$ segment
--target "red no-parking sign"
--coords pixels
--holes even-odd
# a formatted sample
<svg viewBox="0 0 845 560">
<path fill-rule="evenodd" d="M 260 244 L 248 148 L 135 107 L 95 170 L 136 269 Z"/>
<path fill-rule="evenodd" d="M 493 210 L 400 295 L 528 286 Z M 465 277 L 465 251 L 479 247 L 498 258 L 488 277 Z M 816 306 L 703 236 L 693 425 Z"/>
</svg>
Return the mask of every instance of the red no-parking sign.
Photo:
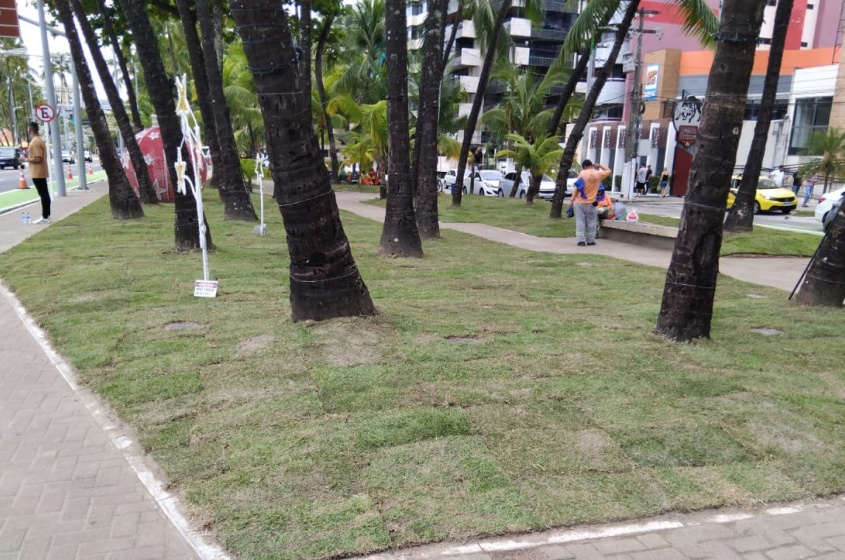
<svg viewBox="0 0 845 560">
<path fill-rule="evenodd" d="M 35 118 L 44 123 L 48 123 L 56 118 L 56 111 L 51 105 L 47 104 L 40 104 L 35 107 Z"/>
</svg>

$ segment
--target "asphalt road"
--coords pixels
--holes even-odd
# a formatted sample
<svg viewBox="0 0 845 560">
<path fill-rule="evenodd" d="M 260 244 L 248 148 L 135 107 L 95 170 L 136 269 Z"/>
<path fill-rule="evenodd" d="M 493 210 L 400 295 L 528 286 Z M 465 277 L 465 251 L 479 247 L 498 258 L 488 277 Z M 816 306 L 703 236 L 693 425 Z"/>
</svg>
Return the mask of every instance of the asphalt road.
<svg viewBox="0 0 845 560">
<path fill-rule="evenodd" d="M 822 234 L 821 224 L 813 216 L 802 217 L 777 213 L 762 213 L 755 216 L 754 221 L 755 225 L 802 232 L 812 232 Z M 638 199 L 627 206 L 635 206 L 639 212 L 661 216 L 679 218 L 683 205 L 683 201 L 679 199 L 670 202 L 664 201 L 651 202 L 647 200 Z M 812 201 L 809 210 L 814 210 L 816 201 Z"/>
<path fill-rule="evenodd" d="M 12 190 L 18 189 L 19 185 L 19 170 L 7 168 L 0 170 L 0 192 L 4 192 Z M 94 169 L 95 172 L 101 170 L 100 161 L 95 159 L 93 163 Z M 27 180 L 27 184 L 31 186 L 31 180 L 29 176 L 28 169 L 24 169 L 24 174 Z M 74 177 L 76 177 L 77 171 L 77 165 L 74 164 L 73 169 Z M 64 166 L 64 173 L 67 174 L 67 163 Z M 86 171 L 87 169 L 87 162 L 86 164 Z"/>
</svg>

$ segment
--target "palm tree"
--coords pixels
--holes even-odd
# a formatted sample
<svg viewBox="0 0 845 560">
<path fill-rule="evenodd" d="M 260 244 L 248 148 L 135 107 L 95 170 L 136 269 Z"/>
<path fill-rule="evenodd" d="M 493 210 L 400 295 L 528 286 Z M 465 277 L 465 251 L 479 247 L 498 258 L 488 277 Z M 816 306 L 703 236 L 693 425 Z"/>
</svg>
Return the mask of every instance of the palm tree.
<svg viewBox="0 0 845 560">
<path fill-rule="evenodd" d="M 806 154 L 821 156 L 821 157 L 803 165 L 802 169 L 805 175 L 819 175 L 824 177 L 823 193 L 827 193 L 831 177 L 842 176 L 845 172 L 845 129 L 831 127 L 824 133 L 816 132 L 811 135 L 806 149 Z"/>
<path fill-rule="evenodd" d="M 205 65 L 205 73 L 217 139 L 220 149 L 221 167 L 215 170 L 219 175 L 218 189 L 225 208 L 224 217 L 228 220 L 257 221 L 257 217 L 244 181 L 228 108 L 225 96 L 221 69 L 218 61 L 214 39 L 215 35 L 210 0 L 197 0 L 196 5 L 198 22 L 202 38 L 202 49 Z"/>
<path fill-rule="evenodd" d="M 499 151 L 496 156 L 513 157 L 517 166 L 517 172 L 521 174 L 521 169 L 529 169 L 531 180 L 526 198 L 528 204 L 533 204 L 533 199 L 538 194 L 543 175 L 547 173 L 555 167 L 558 162 L 563 151 L 559 146 L 557 136 L 549 136 L 544 133 L 537 136 L 533 142 L 518 134 L 507 134 L 506 138 L 514 144 L 513 148 Z M 514 190 L 519 186 L 515 183 Z"/>
<path fill-rule="evenodd" d="M 224 92 L 231 114 L 232 124 L 235 129 L 235 138 L 239 151 L 244 151 L 254 156 L 257 150 L 258 138 L 264 138 L 264 123 L 261 113 L 251 74 L 248 70 L 248 66 L 242 43 L 239 39 L 229 44 L 224 59 L 223 70 Z"/>
<path fill-rule="evenodd" d="M 696 143 L 697 147 L 690 172 L 691 183 L 686 197 L 677 239 L 667 274 L 656 332 L 675 341 L 686 341 L 709 336 L 710 332 L 726 202 L 740 134 L 734 132 L 741 128 L 754 58 L 766 0 L 725 0 L 711 69 Z"/>
<path fill-rule="evenodd" d="M 560 219 L 566 187 L 566 182 L 575 152 L 595 106 L 598 96 L 611 73 L 635 15 L 639 8 L 639 0 L 630 0 L 615 34 L 615 39 L 608 59 L 597 73 L 590 91 L 585 99 L 581 112 L 570 133 L 560 162 L 550 216 L 553 219 Z M 705 3 L 700 0 L 673 0 L 685 18 L 685 30 L 696 36 L 704 43 L 709 42 L 717 26 L 717 21 L 713 13 Z M 607 18 L 608 11 L 613 14 L 619 6 L 619 0 L 592 0 L 578 17 L 569 33 L 574 33 L 574 37 L 596 36 L 600 29 L 597 24 Z"/>
<path fill-rule="evenodd" d="M 113 14 L 109 13 L 105 4 L 105 0 L 97 0 L 99 11 L 103 21 L 103 28 L 117 60 L 118 67 L 124 81 L 127 93 L 127 96 L 135 132 L 138 132 L 143 129 L 137 99 L 129 73 L 127 64 L 116 33 L 112 21 Z M 119 8 L 115 4 L 114 8 L 115 12 Z"/>
<path fill-rule="evenodd" d="M 158 49 L 157 40 L 142 0 L 121 0 L 121 4 L 128 26 L 134 37 L 138 56 L 143 68 L 148 93 L 157 115 L 164 145 L 165 157 L 171 183 L 174 187 L 178 184 L 174 165 L 182 138 L 180 122 L 175 111 L 175 99 L 170 82 Z M 199 220 L 196 209 L 196 202 L 190 189 L 185 194 L 175 193 L 175 247 L 177 251 L 188 251 L 200 248 L 199 237 Z M 206 247 L 213 248 L 210 230 L 205 223 L 206 239 Z M 189 176 L 193 175 L 190 158 L 186 157 L 189 168 L 187 172 Z M 205 222 L 205 216 L 200 217 Z"/>
<path fill-rule="evenodd" d="M 385 50 L 386 35 L 385 26 L 385 0 L 361 0 L 351 8 L 346 27 L 347 37 L 345 54 L 348 64 L 345 71 L 336 84 L 337 92 L 353 97 L 356 102 L 372 104 L 384 99 L 386 95 Z"/>
<path fill-rule="evenodd" d="M 444 67 L 442 62 L 443 38 L 448 0 L 429 0 L 429 11 L 425 24 L 425 35 L 422 74 L 419 97 L 414 155 L 411 167 L 412 190 L 416 197 L 416 216 L 420 234 L 425 239 L 435 239 L 439 237 L 439 226 L 437 206 L 437 142 L 441 87 Z"/>
<path fill-rule="evenodd" d="M 290 292 L 292 320 L 321 320 L 340 316 L 373 315 L 375 311 L 370 295 L 358 270 L 340 220 L 336 201 L 311 123 L 311 112 L 300 93 L 299 77 L 294 46 L 286 12 L 279 8 L 278 0 L 231 0 L 231 11 L 242 40 L 264 116 L 270 164 L 275 186 L 274 194 L 284 221 L 290 258 Z"/>
<path fill-rule="evenodd" d="M 71 6 L 87 43 L 89 51 L 112 109 L 113 114 L 121 135 L 128 151 L 138 182 L 141 201 L 146 204 L 158 204 L 158 199 L 145 160 L 134 134 L 133 127 L 119 94 L 117 87 L 113 80 L 106 61 L 101 51 L 94 31 L 87 19 L 85 10 L 79 0 L 71 0 Z"/>
<path fill-rule="evenodd" d="M 315 81 L 319 98 L 320 106 L 329 143 L 329 152 L 331 163 L 332 178 L 336 181 L 339 173 L 339 168 L 334 131 L 330 115 L 327 110 L 328 102 L 323 74 L 323 57 L 332 24 L 335 18 L 335 14 L 330 12 L 325 14 L 321 25 L 316 47 L 314 66 Z"/>
<path fill-rule="evenodd" d="M 86 110 L 94 136 L 97 141 L 101 162 L 107 174 L 109 186 L 109 199 L 112 216 L 116 219 L 131 219 L 143 217 L 144 213 L 139 200 L 132 189 L 120 162 L 102 109 L 76 28 L 70 3 L 66 0 L 55 0 L 55 5 L 65 30 Z"/>
<path fill-rule="evenodd" d="M 422 257 L 423 253 L 413 205 L 413 187 L 410 174 L 410 151 L 408 97 L 408 72 L 406 4 L 405 0 L 386 0 L 387 72 L 387 117 L 390 150 L 388 167 L 390 175 L 384 224 L 379 249 L 380 255 L 392 257 Z"/>
<path fill-rule="evenodd" d="M 773 110 L 773 106 L 776 99 L 785 39 L 790 22 L 793 0 L 780 0 L 777 5 L 768 63 L 760 107 L 750 150 L 743 173 L 743 178 L 733 205 L 729 211 L 724 226 L 724 232 L 744 232 L 753 230 L 753 205 L 763 161 Z"/>
</svg>

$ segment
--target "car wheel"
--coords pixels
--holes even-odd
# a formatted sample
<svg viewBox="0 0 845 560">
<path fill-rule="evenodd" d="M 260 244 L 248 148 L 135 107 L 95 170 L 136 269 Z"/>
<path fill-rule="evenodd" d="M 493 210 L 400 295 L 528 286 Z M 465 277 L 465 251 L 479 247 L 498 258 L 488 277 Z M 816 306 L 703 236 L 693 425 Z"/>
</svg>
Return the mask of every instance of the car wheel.
<svg viewBox="0 0 845 560">
<path fill-rule="evenodd" d="M 517 195 L 517 196 L 519 199 L 523 199 L 525 196 L 525 192 L 524 190 L 520 190 Z"/>
<path fill-rule="evenodd" d="M 465 187 L 463 187 L 462 190 L 462 194 L 466 195 L 467 193 L 468 195 L 468 189 Z"/>
<path fill-rule="evenodd" d="M 753 207 L 753 214 L 756 215 L 760 213 L 761 212 L 761 208 L 759 202 L 755 201 Z"/>
<path fill-rule="evenodd" d="M 791 213 L 794 209 L 795 208 L 782 208 L 781 211 L 783 214 L 787 215 Z"/>
<path fill-rule="evenodd" d="M 500 187 L 497 192 L 497 196 L 500 197 L 504 197 L 504 193 L 502 189 Z"/>
</svg>

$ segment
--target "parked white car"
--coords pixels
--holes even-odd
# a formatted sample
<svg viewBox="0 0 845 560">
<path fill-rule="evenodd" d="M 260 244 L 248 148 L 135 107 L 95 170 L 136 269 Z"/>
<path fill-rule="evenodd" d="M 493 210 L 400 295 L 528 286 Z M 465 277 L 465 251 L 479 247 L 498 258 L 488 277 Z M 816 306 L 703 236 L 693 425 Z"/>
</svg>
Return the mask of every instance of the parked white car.
<svg viewBox="0 0 845 560">
<path fill-rule="evenodd" d="M 553 198 L 555 190 L 555 182 L 551 179 L 551 186 L 546 182 L 544 175 L 544 180 L 539 189 L 539 197 L 545 200 L 551 201 Z M 578 177 L 578 173 L 573 170 L 569 170 L 569 175 L 567 179 L 565 196 L 569 196 L 571 197 L 574 191 L 574 184 Z"/>
<path fill-rule="evenodd" d="M 475 172 L 474 179 L 474 193 L 485 196 L 504 196 L 504 192 L 500 188 L 500 182 L 503 178 L 502 174 L 498 171 L 494 170 L 481 170 Z M 450 193 L 452 188 L 455 183 L 457 174 L 456 170 L 449 170 L 445 175 L 438 183 L 439 190 L 443 192 Z M 471 171 L 465 173 L 463 184 L 463 194 L 468 194 L 471 178 Z"/>
<path fill-rule="evenodd" d="M 815 211 L 815 218 L 821 222 L 824 230 L 826 230 L 832 222 L 845 196 L 845 188 L 841 188 L 834 191 L 829 192 L 821 196 Z"/>
<path fill-rule="evenodd" d="M 518 188 L 517 189 L 516 197 L 521 199 L 527 197 L 527 192 L 530 185 L 530 175 L 528 171 L 522 171 Z M 500 184 L 505 196 L 510 196 L 513 189 L 516 176 L 516 172 L 513 171 L 506 174 Z M 540 186 L 540 190 L 553 193 L 555 188 L 555 181 L 547 175 L 543 175 Z"/>
</svg>

